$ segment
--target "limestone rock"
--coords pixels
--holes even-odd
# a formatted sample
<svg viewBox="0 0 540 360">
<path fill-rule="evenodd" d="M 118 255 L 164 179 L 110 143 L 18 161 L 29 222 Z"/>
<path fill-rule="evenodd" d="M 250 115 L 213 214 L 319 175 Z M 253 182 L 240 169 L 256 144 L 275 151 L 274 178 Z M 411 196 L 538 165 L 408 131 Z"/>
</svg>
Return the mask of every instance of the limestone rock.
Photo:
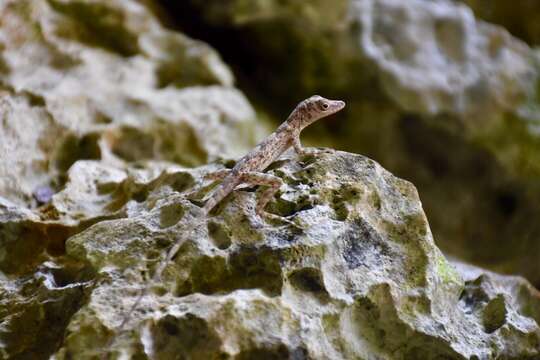
<svg viewBox="0 0 540 360">
<path fill-rule="evenodd" d="M 326 151 L 300 159 L 293 155 L 272 165 L 270 172 L 285 180 L 279 196 L 269 204 L 268 211 L 288 217 L 289 222 L 263 221 L 255 216 L 254 206 L 258 192 L 239 190 L 226 199 L 213 216 L 204 218 L 199 208 L 185 197 L 202 197 L 210 189 L 202 179 L 202 175 L 219 167 L 214 165 L 193 169 L 166 168 L 158 176 L 146 176 L 146 197 L 126 202 L 123 218 L 100 222 L 68 239 L 66 250 L 70 258 L 87 265 L 96 276 L 88 300 L 70 320 L 62 348 L 55 354 L 56 359 L 91 358 L 109 351 L 119 357 L 165 359 L 177 356 L 195 359 L 220 358 L 308 358 L 312 359 L 387 358 L 482 358 L 538 356 L 540 299 L 537 292 L 523 280 L 485 274 L 475 280 L 467 273 L 466 282 L 435 246 L 415 188 L 409 183 L 393 176 L 373 161 L 358 155 Z M 180 238 L 183 242 L 177 257 L 167 266 L 161 282 L 145 295 L 122 332 L 117 328 L 169 247 Z M 82 173 L 91 179 L 97 172 Z M 100 167 L 88 161 L 85 166 Z"/>
<path fill-rule="evenodd" d="M 81 268 L 80 264 L 65 262 L 46 261 L 41 264 L 33 275 L 10 279 L 0 272 L 0 341 L 0 359 L 45 359 L 61 345 L 64 330 L 73 315 L 80 307 L 84 301 L 86 292 L 91 288 L 90 275 Z"/>
<path fill-rule="evenodd" d="M 13 0 L 0 2 L 0 197 L 0 359 L 92 359 L 110 352 L 117 358 L 292 358 L 296 359 L 403 358 L 534 358 L 539 356 L 539 293 L 521 278 L 501 276 L 458 263 L 450 264 L 436 247 L 415 188 L 363 156 L 329 150 L 301 159 L 290 153 L 268 170 L 286 183 L 266 209 L 289 220 L 260 220 L 253 212 L 259 189 L 245 188 L 231 194 L 210 218 L 202 218 L 199 204 L 212 186 L 203 180 L 204 174 L 229 165 L 252 146 L 259 135 L 254 112 L 242 93 L 232 87 L 231 73 L 211 47 L 164 28 L 141 2 L 125 0 Z M 452 116 L 431 116 L 422 100 L 450 110 L 463 89 L 442 98 L 418 98 L 405 120 L 400 104 L 401 95 L 425 89 L 392 84 L 390 73 L 360 51 L 359 12 L 353 13 L 350 2 L 304 1 L 208 1 L 205 9 L 213 11 L 208 21 L 252 30 L 249 40 L 273 33 L 304 45 L 291 48 L 286 41 L 250 42 L 262 51 L 268 43 L 275 47 L 274 55 L 288 48 L 284 63 L 290 77 L 275 72 L 263 85 L 287 85 L 287 96 L 300 100 L 304 88 L 357 96 L 348 100 L 351 123 L 338 130 L 351 147 L 376 144 L 394 168 L 417 174 L 422 186 L 429 184 L 431 164 L 475 170 L 477 203 L 496 190 L 505 213 L 494 215 L 513 218 L 505 231 L 493 228 L 488 241 L 507 237 L 524 244 L 502 243 L 499 258 L 485 252 L 471 254 L 472 259 L 486 258 L 494 268 L 523 271 L 531 278 L 538 273 L 537 253 L 531 241 L 539 230 L 529 221 L 538 214 L 534 187 L 535 175 L 534 98 L 518 110 L 514 101 L 535 79 L 520 75 L 516 87 L 488 89 L 487 100 L 516 118 L 504 118 L 495 110 L 488 121 L 467 121 L 468 108 L 455 107 Z M 445 210 L 432 216 L 447 245 L 457 238 L 455 254 L 466 248 L 468 237 L 495 219 L 492 212 L 480 210 L 466 201 L 472 192 L 448 172 L 436 181 L 450 191 L 442 197 L 435 186 L 421 192 L 431 212 L 442 204 Z M 117 328 L 173 242 L 183 241 L 179 252 L 138 306 L 122 332 Z M 529 49 L 504 35 L 501 46 L 505 55 L 529 54 Z M 439 2 L 417 2 L 419 12 L 410 17 L 428 22 Z M 498 72 L 489 82 L 495 87 L 504 82 L 505 73 L 492 58 L 485 65 Z M 454 163 L 446 164 L 448 151 L 466 144 Z M 482 149 L 478 162 L 460 161 Z M 485 182 L 496 174 L 502 179 L 490 188 Z M 511 133 L 502 142 L 499 137 L 479 135 Z M 488 25 L 473 28 L 481 38 Z M 370 4 L 400 6 L 388 0 Z M 237 42 L 227 41 L 230 50 L 237 51 Z M 474 240 L 484 246 L 488 236 Z M 355 19 L 340 25 L 351 13 Z M 473 218 L 471 229 L 462 225 Z M 386 132 L 374 132 L 381 124 Z"/>
<path fill-rule="evenodd" d="M 445 252 L 482 266 L 506 273 L 519 273 L 540 285 L 540 226 L 533 219 L 540 218 L 540 99 L 540 63 L 538 53 L 500 27 L 475 18 L 471 9 L 456 1 L 345 0 L 329 2 L 317 1 L 191 1 L 183 3 L 191 17 L 196 12 L 204 26 L 190 26 L 190 20 L 177 12 L 179 21 L 195 36 L 203 37 L 222 52 L 229 63 L 233 63 L 256 81 L 269 100 L 278 99 L 271 107 L 293 103 L 303 96 L 316 92 L 348 102 L 345 118 L 320 124 L 311 130 L 313 144 L 330 146 L 370 156 L 397 175 L 412 181 L 418 188 L 436 239 Z M 229 37 L 238 39 L 234 45 L 220 41 Z M 525 21 L 533 22 L 536 14 L 530 13 Z M 515 8 L 536 5 L 506 4 Z"/>
<path fill-rule="evenodd" d="M 66 243 L 65 256 L 34 254 L 33 275 L 0 278 L 1 352 L 3 358 L 94 358 L 110 351 L 116 357 L 163 359 L 179 356 L 194 358 L 344 358 L 460 358 L 538 357 L 540 296 L 526 281 L 517 277 L 505 277 L 461 264 L 451 265 L 435 246 L 415 188 L 409 183 L 395 177 L 374 162 L 359 155 L 325 150 L 313 156 L 298 158 L 292 153 L 272 165 L 270 172 L 282 178 L 285 184 L 266 210 L 288 218 L 288 222 L 262 220 L 255 216 L 254 207 L 259 191 L 239 190 L 230 195 L 210 218 L 204 218 L 196 202 L 212 188 L 203 178 L 205 174 L 223 167 L 220 163 L 189 169 L 152 161 L 143 166 L 112 167 L 98 160 L 78 161 L 68 174 L 67 187 L 53 198 L 53 206 L 64 204 L 67 213 L 92 219 L 94 225 L 76 228 Z M 43 219 L 39 211 L 31 211 L 3 201 L 2 238 L 18 227 L 45 229 L 56 224 Z M 178 255 L 166 268 L 162 278 L 142 300 L 122 332 L 117 328 L 169 247 L 177 240 L 184 240 Z M 115 217 L 91 218 L 92 214 L 103 213 L 116 208 Z"/>
<path fill-rule="evenodd" d="M 0 312 L 0 359 L 47 359 L 63 342 L 65 329 L 74 313 L 86 302 L 96 278 L 89 266 L 65 258 L 65 240 L 96 223 L 126 216 L 126 202 L 143 200 L 147 180 L 154 176 L 142 162 L 149 160 L 162 161 L 152 168 L 159 175 L 164 167 L 173 168 L 172 162 L 194 166 L 225 156 L 238 156 L 251 148 L 259 136 L 253 109 L 242 93 L 232 87 L 233 75 L 214 50 L 202 43 L 165 29 L 144 6 L 134 1 L 81 1 L 9 0 L 0 2 Z M 145 168 L 144 174 L 137 170 L 138 162 Z"/>
<path fill-rule="evenodd" d="M 127 0 L 104 1 L 23 0 L 0 2 L 1 21 L 0 26 L 0 117 L 6 120 L 0 123 L 0 195 L 19 205 L 35 206 L 43 203 L 34 195 L 48 188 L 54 193 L 62 188 L 67 169 L 78 159 L 101 159 L 113 164 L 151 159 L 171 161 L 187 165 L 198 165 L 222 156 L 238 156 L 251 148 L 258 137 L 253 110 L 243 95 L 232 86 L 233 75 L 214 50 L 203 43 L 191 39 L 179 33 L 166 30 L 142 4 Z M 234 135 L 236 141 L 227 140 Z"/>
<path fill-rule="evenodd" d="M 406 111 L 431 114 L 450 113 L 468 117 L 467 121 L 486 121 L 481 118 L 475 119 L 474 115 L 481 115 L 486 119 L 506 109 L 513 109 L 533 87 L 538 73 L 532 65 L 534 55 L 529 48 L 500 28 L 476 20 L 469 8 L 445 1 L 426 2 L 421 0 L 406 1 L 386 0 L 360 0 L 351 2 L 353 19 L 359 22 L 361 30 L 358 35 L 362 52 L 376 67 L 384 90 L 396 104 Z"/>
</svg>

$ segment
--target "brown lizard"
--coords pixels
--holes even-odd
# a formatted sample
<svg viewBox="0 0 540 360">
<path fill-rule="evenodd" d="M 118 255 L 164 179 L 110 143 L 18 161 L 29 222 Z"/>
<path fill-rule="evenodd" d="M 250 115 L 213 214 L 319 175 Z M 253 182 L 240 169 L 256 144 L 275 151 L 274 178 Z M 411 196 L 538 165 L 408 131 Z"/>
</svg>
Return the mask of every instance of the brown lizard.
<svg viewBox="0 0 540 360">
<path fill-rule="evenodd" d="M 206 176 L 206 178 L 223 181 L 213 192 L 208 199 L 203 209 L 206 215 L 221 201 L 239 185 L 243 183 L 253 185 L 264 185 L 269 187 L 260 197 L 256 210 L 258 215 L 266 215 L 264 211 L 265 206 L 282 184 L 281 178 L 262 172 L 285 151 L 292 146 L 300 156 L 306 153 L 301 144 L 299 136 L 303 129 L 319 119 L 335 113 L 343 109 L 345 105 L 344 101 L 326 99 L 320 96 L 315 95 L 299 103 L 283 124 L 279 126 L 275 132 L 270 135 L 260 143 L 250 152 L 241 159 L 237 163 L 232 169 L 224 169 Z"/>
<path fill-rule="evenodd" d="M 225 169 L 206 175 L 205 179 L 222 180 L 221 184 L 210 194 L 203 208 L 204 218 L 206 218 L 212 209 L 236 188 L 239 184 L 263 185 L 268 187 L 261 196 L 256 207 L 256 211 L 259 216 L 274 216 L 264 211 L 265 206 L 282 184 L 282 180 L 278 177 L 262 172 L 284 152 L 291 147 L 300 155 L 307 154 L 301 144 L 299 136 L 303 129 L 319 119 L 334 114 L 345 107 L 345 102 L 337 100 L 331 100 L 315 95 L 298 104 L 284 123 L 279 126 L 276 130 L 260 143 L 250 152 L 238 161 L 232 169 Z M 152 279 L 152 284 L 158 281 L 168 262 L 173 259 L 183 243 L 185 236 L 174 244 L 156 270 Z M 121 331 L 149 288 L 149 283 L 141 292 L 121 323 L 118 329 Z"/>
</svg>

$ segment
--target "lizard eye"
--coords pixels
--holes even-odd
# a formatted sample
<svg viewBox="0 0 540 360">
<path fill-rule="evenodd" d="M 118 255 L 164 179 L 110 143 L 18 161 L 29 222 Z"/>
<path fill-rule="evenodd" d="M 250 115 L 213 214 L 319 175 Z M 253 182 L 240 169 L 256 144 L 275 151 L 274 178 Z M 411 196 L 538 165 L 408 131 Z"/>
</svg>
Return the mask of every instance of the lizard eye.
<svg viewBox="0 0 540 360">
<path fill-rule="evenodd" d="M 328 109 L 329 105 L 327 103 L 323 103 L 322 106 L 323 109 L 326 110 Z"/>
</svg>

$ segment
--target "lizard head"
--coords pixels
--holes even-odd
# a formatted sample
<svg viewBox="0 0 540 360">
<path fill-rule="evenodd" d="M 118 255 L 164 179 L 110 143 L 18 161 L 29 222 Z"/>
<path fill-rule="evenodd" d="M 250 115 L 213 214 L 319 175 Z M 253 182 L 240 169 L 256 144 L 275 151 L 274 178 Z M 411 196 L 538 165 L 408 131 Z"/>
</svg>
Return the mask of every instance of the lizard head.
<svg viewBox="0 0 540 360">
<path fill-rule="evenodd" d="M 345 107 L 345 102 L 338 100 L 330 100 L 325 98 L 318 95 L 314 95 L 300 103 L 295 110 L 299 116 L 301 124 L 301 129 L 309 125 L 319 119 L 333 114 L 339 111 Z"/>
</svg>

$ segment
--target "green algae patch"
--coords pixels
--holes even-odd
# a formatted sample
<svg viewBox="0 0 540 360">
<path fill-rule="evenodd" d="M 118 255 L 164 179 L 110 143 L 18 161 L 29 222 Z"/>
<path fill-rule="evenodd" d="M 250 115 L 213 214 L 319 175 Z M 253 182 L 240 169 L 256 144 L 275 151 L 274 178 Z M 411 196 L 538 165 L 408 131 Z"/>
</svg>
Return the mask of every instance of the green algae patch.
<svg viewBox="0 0 540 360">
<path fill-rule="evenodd" d="M 461 277 L 453 265 L 441 254 L 440 254 L 435 257 L 436 271 L 438 278 L 448 285 L 463 287 L 463 281 Z"/>
</svg>

